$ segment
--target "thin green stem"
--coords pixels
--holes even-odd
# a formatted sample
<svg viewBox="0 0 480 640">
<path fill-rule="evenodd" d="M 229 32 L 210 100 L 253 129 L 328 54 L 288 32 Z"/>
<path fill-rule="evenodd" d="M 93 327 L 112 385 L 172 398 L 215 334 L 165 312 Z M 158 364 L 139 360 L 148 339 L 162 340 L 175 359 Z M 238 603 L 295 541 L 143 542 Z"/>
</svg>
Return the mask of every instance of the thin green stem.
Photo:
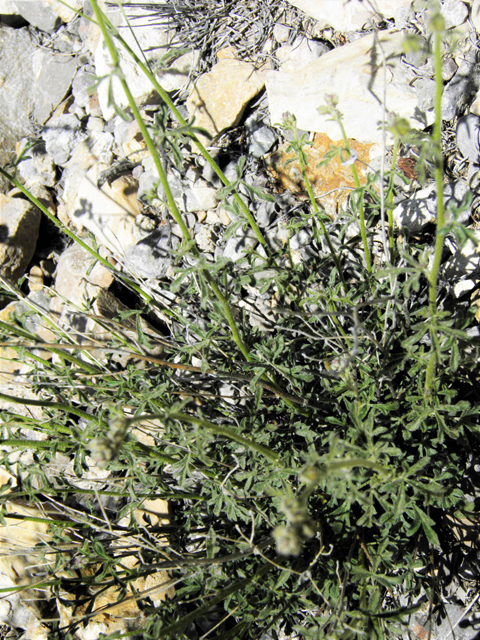
<svg viewBox="0 0 480 640">
<path fill-rule="evenodd" d="M 370 252 L 368 244 L 368 240 L 366 231 L 364 203 L 363 190 L 354 161 L 351 165 L 352 174 L 356 187 L 359 192 L 359 214 L 361 235 L 364 248 L 365 258 L 368 273 L 371 274 L 372 270 Z M 341 130 L 344 147 L 351 159 L 351 151 L 345 129 L 341 118 L 336 118 Z"/>
<path fill-rule="evenodd" d="M 393 207 L 394 185 L 395 169 L 399 148 L 400 141 L 398 137 L 395 137 L 392 158 L 392 168 L 391 168 L 389 185 L 386 199 L 386 203 L 388 215 L 389 241 L 390 253 L 390 260 L 392 265 L 395 263 L 396 253 L 394 235 Z"/>
<path fill-rule="evenodd" d="M 154 142 L 149 133 L 121 70 L 118 53 L 106 26 L 104 17 L 97 4 L 97 0 L 91 0 L 92 6 L 106 44 L 112 59 L 113 67 L 120 81 L 135 119 L 138 124 L 148 149 L 152 155 L 168 204 L 169 209 L 175 221 L 179 226 L 187 246 L 195 258 L 199 258 L 200 254 L 197 247 L 188 230 L 173 197 L 162 163 Z M 249 350 L 243 341 L 235 321 L 228 301 L 221 291 L 210 273 L 204 269 L 200 269 L 203 276 L 219 301 L 226 319 L 230 327 L 233 338 L 246 360 L 250 362 L 251 358 Z"/>
<path fill-rule="evenodd" d="M 254 575 L 233 584 L 218 592 L 217 595 L 210 599 L 203 605 L 181 618 L 176 622 L 166 627 L 162 628 L 162 636 L 166 637 L 176 634 L 191 622 L 212 609 L 216 605 L 224 600 L 233 594 L 244 590 L 249 584 L 255 580 L 259 580 L 269 571 L 273 568 L 273 564 L 266 564 Z"/>
<path fill-rule="evenodd" d="M 0 400 L 8 402 L 30 406 L 36 406 L 56 409 L 64 413 L 71 414 L 84 419 L 95 422 L 100 426 L 107 428 L 107 425 L 94 416 L 82 410 L 70 405 L 44 400 L 37 400 L 0 393 Z"/>
<path fill-rule="evenodd" d="M 187 422 L 202 427 L 211 432 L 217 435 L 225 437 L 245 446 L 262 455 L 272 462 L 279 463 L 279 456 L 268 447 L 259 444 L 253 440 L 246 438 L 230 428 L 218 425 L 207 420 L 184 413 L 180 412 L 174 412 L 172 413 L 166 412 L 159 414 L 153 414 L 137 416 L 128 420 L 129 423 L 140 422 L 145 420 L 164 419 L 178 420 L 180 422 Z"/>
<path fill-rule="evenodd" d="M 102 15 L 101 19 L 108 27 L 120 43 L 147 77 L 162 99 L 180 124 L 185 127 L 188 127 L 188 123 L 179 112 L 169 95 L 161 86 L 155 76 L 149 68 L 139 57 L 126 42 L 111 23 L 106 16 Z M 225 186 L 230 187 L 231 183 L 221 169 L 193 131 L 189 131 L 188 128 L 185 132 L 192 140 L 201 154 Z M 235 189 L 232 194 L 235 201 L 242 211 L 260 243 L 266 250 L 269 254 L 269 247 L 267 242 L 256 222 L 247 205 Z"/>
<path fill-rule="evenodd" d="M 436 89 L 435 104 L 435 122 L 432 142 L 433 146 L 435 166 L 435 176 L 437 195 L 436 233 L 433 264 L 428 278 L 429 288 L 429 303 L 431 318 L 430 334 L 431 342 L 431 352 L 426 371 L 425 389 L 427 397 L 431 396 L 435 379 L 438 356 L 436 345 L 438 344 L 437 325 L 437 286 L 444 242 L 444 233 L 443 229 L 445 224 L 444 205 L 443 176 L 443 157 L 441 145 L 441 127 L 442 123 L 441 110 L 441 105 L 443 88 L 441 47 L 444 28 L 443 18 L 439 12 L 431 18 L 431 26 L 434 32 L 434 60 Z"/>
<path fill-rule="evenodd" d="M 297 156 L 300 164 L 302 175 L 306 190 L 314 210 L 317 215 L 316 219 L 320 225 L 323 235 L 324 236 L 336 266 L 342 285 L 345 294 L 346 296 L 348 291 L 341 264 L 341 262 L 333 246 L 329 234 L 321 217 L 321 213 L 312 190 L 311 185 L 306 172 L 306 166 L 303 158 L 303 154 L 299 153 Z"/>
</svg>

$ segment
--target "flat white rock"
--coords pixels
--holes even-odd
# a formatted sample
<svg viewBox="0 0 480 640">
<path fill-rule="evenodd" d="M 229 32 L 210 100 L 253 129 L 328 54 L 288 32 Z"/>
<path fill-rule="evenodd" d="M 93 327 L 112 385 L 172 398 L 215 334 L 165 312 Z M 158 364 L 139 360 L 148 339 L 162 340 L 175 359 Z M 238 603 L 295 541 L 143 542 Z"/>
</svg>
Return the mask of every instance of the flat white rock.
<svg viewBox="0 0 480 640">
<path fill-rule="evenodd" d="M 433 111 L 420 112 L 418 108 L 416 89 L 409 84 L 410 78 L 399 57 L 402 51 L 403 33 L 383 31 L 372 34 L 325 54 L 302 69 L 295 72 L 271 71 L 267 73 L 266 86 L 272 124 L 282 123 L 285 111 L 295 114 L 298 128 L 325 134 L 334 140 L 341 138 L 340 126 L 332 120 L 330 114 L 320 114 L 318 108 L 326 104 L 326 95 L 336 95 L 338 99 L 338 108 L 343 115 L 343 123 L 348 136 L 362 142 L 379 143 L 382 139 L 380 124 L 384 115 L 383 100 L 386 93 L 385 114 L 392 111 L 409 120 L 412 126 L 422 129 L 434 121 Z M 382 62 L 382 50 L 387 60 L 387 68 L 384 74 Z"/>
<path fill-rule="evenodd" d="M 381 20 L 381 15 L 373 11 L 369 2 L 365 2 L 361 0 L 286 0 L 292 5 L 303 11 L 309 16 L 317 20 L 321 29 L 327 26 L 331 26 L 338 31 L 351 31 L 360 29 L 366 24 L 372 20 L 377 21 Z M 384 18 L 390 18 L 394 17 L 396 12 L 402 8 L 411 6 L 413 0 L 382 0 L 377 5 Z"/>
</svg>

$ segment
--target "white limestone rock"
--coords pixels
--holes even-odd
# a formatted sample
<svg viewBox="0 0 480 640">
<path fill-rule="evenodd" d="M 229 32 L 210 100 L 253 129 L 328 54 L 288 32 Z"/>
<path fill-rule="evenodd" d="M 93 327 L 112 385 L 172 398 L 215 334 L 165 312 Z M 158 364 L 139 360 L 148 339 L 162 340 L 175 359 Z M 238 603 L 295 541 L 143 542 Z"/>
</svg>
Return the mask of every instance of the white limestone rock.
<svg viewBox="0 0 480 640">
<path fill-rule="evenodd" d="M 82 0 L 71 0 L 67 3 L 64 3 L 59 0 L 13 0 L 13 3 L 18 13 L 28 22 L 32 25 L 43 31 L 52 32 L 61 22 L 70 22 L 75 16 L 77 11 L 82 9 L 83 5 Z"/>
<path fill-rule="evenodd" d="M 99 244 L 105 246 L 116 256 L 121 260 L 126 248 L 136 243 L 141 237 L 140 230 L 136 228 L 135 219 L 140 212 L 136 196 L 137 186 L 135 181 L 127 176 L 120 177 L 111 184 L 105 183 L 100 189 L 97 185 L 100 172 L 106 167 L 96 164 L 88 171 L 80 183 L 74 208 L 68 214 L 77 227 L 88 229 L 96 238 Z"/>
<path fill-rule="evenodd" d="M 456 140 L 458 148 L 464 157 L 468 158 L 472 162 L 477 163 L 480 156 L 480 116 L 469 114 L 458 119 L 456 130 Z"/>
<path fill-rule="evenodd" d="M 360 29 L 371 21 L 380 21 L 382 16 L 372 11 L 370 3 L 364 2 L 361 0 L 288 0 L 289 3 L 305 12 L 309 16 L 317 20 L 319 24 L 319 28 L 330 26 L 339 31 L 352 31 Z M 377 5 L 382 12 L 383 18 L 392 18 L 399 11 L 403 8 L 411 6 L 413 0 L 383 0 Z"/>
<path fill-rule="evenodd" d="M 25 182 L 27 186 L 38 184 L 48 187 L 54 187 L 56 183 L 56 170 L 52 157 L 46 153 L 45 147 L 41 144 L 37 144 L 25 151 L 28 140 L 24 137 L 17 146 L 17 156 L 20 157 L 23 150 L 24 152 L 23 159 L 18 165 L 18 169 L 19 173 Z"/>
<path fill-rule="evenodd" d="M 453 28 L 462 25 L 468 17 L 469 11 L 467 6 L 460 0 L 444 0 L 442 7 L 442 14 L 445 20 L 445 25 L 447 29 Z"/>
<path fill-rule="evenodd" d="M 299 37 L 292 45 L 287 43 L 280 47 L 276 52 L 276 56 L 280 63 L 280 69 L 287 72 L 294 71 L 301 69 L 317 59 L 322 55 L 328 52 L 328 47 L 322 42 Z"/>
<path fill-rule="evenodd" d="M 444 277 L 450 280 L 470 275 L 474 276 L 474 272 L 477 272 L 480 264 L 480 255 L 479 248 L 475 242 L 468 238 L 465 244 L 462 248 L 458 247 L 455 253 L 447 260 L 443 266 L 443 273 Z M 477 244 L 480 240 L 480 232 L 474 231 L 475 237 Z"/>
<path fill-rule="evenodd" d="M 473 24 L 477 32 L 480 32 L 480 0 L 473 0 L 471 7 L 471 14 L 470 16 Z"/>
<path fill-rule="evenodd" d="M 0 81 L 0 166 L 11 160 L 17 141 L 21 138 L 33 132 L 34 126 L 30 119 L 34 108 L 33 88 L 34 84 L 33 70 L 31 60 L 35 49 L 30 34 L 26 29 L 15 29 L 8 27 L 0 26 L 0 44 L 1 58 Z"/>
<path fill-rule="evenodd" d="M 341 136 L 339 124 L 331 120 L 331 115 L 319 113 L 319 107 L 325 104 L 327 95 L 336 95 L 338 99 L 338 108 L 343 115 L 343 123 L 348 136 L 361 142 L 380 143 L 382 139 L 380 124 L 384 115 L 382 104 L 385 89 L 386 93 L 386 113 L 392 111 L 409 120 L 413 127 L 423 128 L 434 121 L 433 110 L 423 113 L 418 110 L 416 89 L 410 85 L 410 77 L 407 70 L 400 61 L 403 34 L 380 31 L 322 55 L 319 59 L 296 72 L 271 71 L 267 73 L 266 86 L 272 124 L 281 123 L 285 112 L 295 114 L 299 129 L 327 134 L 333 141 Z M 385 84 L 380 47 L 388 59 Z M 380 46 L 376 41 L 380 37 Z"/>
</svg>

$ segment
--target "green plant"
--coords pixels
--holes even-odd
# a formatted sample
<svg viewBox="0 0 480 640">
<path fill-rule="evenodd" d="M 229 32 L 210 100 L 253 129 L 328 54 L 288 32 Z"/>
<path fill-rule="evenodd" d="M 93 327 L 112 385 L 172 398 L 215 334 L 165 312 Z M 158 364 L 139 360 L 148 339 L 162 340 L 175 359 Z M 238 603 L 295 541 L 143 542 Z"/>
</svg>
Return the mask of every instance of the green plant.
<svg viewBox="0 0 480 640">
<path fill-rule="evenodd" d="M 360 219 L 361 238 L 348 239 L 342 223 L 328 223 L 308 186 L 302 140 L 291 119 L 284 124 L 295 134 L 291 146 L 299 159 L 312 206 L 290 221 L 291 236 L 303 227 L 312 231 L 315 254 L 305 263 L 294 264 L 287 248 L 248 252 L 238 267 L 224 260 L 214 265 L 202 257 L 176 205 L 155 143 L 124 83 L 132 115 L 137 119 L 158 171 L 170 213 L 182 230 L 184 243 L 176 258 L 176 280 L 158 280 L 158 294 L 144 291 L 133 275 L 112 269 L 116 278 L 137 295 L 137 307 L 108 323 L 112 343 L 100 347 L 93 339 L 79 343 L 26 299 L 19 288 L 3 282 L 3 304 L 18 298 L 27 306 L 0 326 L 3 340 L 30 369 L 26 375 L 37 399 L 1 398 L 43 410 L 43 417 L 2 409 L 3 465 L 17 477 L 17 487 L 3 487 L 4 511 L 12 500 L 64 505 L 51 523 L 52 537 L 42 550 L 50 560 L 41 579 L 73 612 L 77 606 L 87 620 L 101 592 L 116 587 L 119 600 L 137 599 L 145 615 L 139 629 L 124 633 L 155 639 L 188 638 L 191 625 L 206 617 L 216 638 L 259 638 L 264 631 L 295 630 L 305 638 L 395 638 L 424 599 L 440 603 L 441 561 L 456 544 L 446 518 L 476 518 L 465 470 L 478 449 L 477 346 L 469 343 L 466 331 L 473 321 L 471 312 L 445 296 L 438 279 L 444 234 L 440 132 L 440 19 L 434 16 L 431 22 L 437 78 L 437 117 L 433 138 L 439 204 L 433 267 L 429 267 L 429 247 L 406 236 L 396 249 L 392 220 L 389 216 L 389 253 L 380 269 L 370 260 L 368 220 L 378 219 L 378 203 L 365 198 L 357 177 L 359 197 L 350 201 Z M 220 194 L 253 229 L 260 245 L 268 248 L 248 206 L 235 189 L 241 184 L 243 164 L 239 162 L 237 183 L 230 184 L 153 75 L 146 65 L 142 66 L 185 134 L 194 141 L 226 187 Z M 239 304 L 250 286 L 274 299 L 268 333 L 250 325 L 248 312 Z M 136 581 L 161 569 L 171 572 L 165 589 L 175 585 L 175 597 L 155 606 L 153 595 L 137 590 Z M 142 329 L 140 317 L 160 308 L 170 319 L 161 357 L 151 355 L 155 340 Z M 127 44 L 91 0 L 114 62 L 112 73 L 122 78 L 115 47 Z M 170 523 L 160 526 L 151 514 L 140 520 L 141 506 L 160 497 L 170 502 Z M 93 461 L 111 472 L 108 481 L 84 488 Z M 33 322 L 48 322 L 56 338 L 48 345 L 32 330 Z M 72 464 L 53 477 L 45 472 L 60 453 Z M 178 129 L 164 119 L 157 140 L 178 139 Z M 395 163 L 385 184 L 389 212 L 393 201 Z M 47 216 L 48 212 L 9 172 L 0 169 Z M 64 638 L 83 622 L 80 618 L 67 629 L 56 628 L 52 637 Z M 125 326 L 135 318 L 137 334 L 126 343 Z M 177 293 L 167 308 L 160 292 Z M 83 247 L 110 268 L 110 264 L 84 242 Z M 166 147 L 179 163 L 180 145 Z M 350 150 L 338 111 L 346 153 Z M 136 565 L 125 562 L 134 554 Z"/>
</svg>

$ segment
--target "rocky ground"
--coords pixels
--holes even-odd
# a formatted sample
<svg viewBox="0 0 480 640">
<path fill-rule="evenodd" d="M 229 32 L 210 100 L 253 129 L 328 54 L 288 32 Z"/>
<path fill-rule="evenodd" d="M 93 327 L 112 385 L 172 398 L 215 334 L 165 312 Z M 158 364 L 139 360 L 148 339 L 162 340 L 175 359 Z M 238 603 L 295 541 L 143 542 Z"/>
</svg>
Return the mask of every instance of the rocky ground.
<svg viewBox="0 0 480 640">
<path fill-rule="evenodd" d="M 274 193 L 273 201 L 257 200 L 255 220 L 274 246 L 288 241 L 285 222 L 306 204 L 299 168 L 288 149 L 288 134 L 280 126 L 286 111 L 295 115 L 299 128 L 308 135 L 309 178 L 315 194 L 330 217 L 338 223 L 353 185 L 350 167 L 340 163 L 317 167 L 331 144 L 342 144 L 339 126 L 318 110 L 328 93 L 338 95 L 344 125 L 356 156 L 360 177 L 386 170 L 391 162 L 391 140 L 379 124 L 394 112 L 420 131 L 428 130 L 434 119 L 435 82 L 432 62 L 421 49 L 401 56 L 404 33 L 415 33 L 426 41 L 426 11 L 408 0 L 386 0 L 377 3 L 383 14 L 373 12 L 369 2 L 317 0 L 167 2 L 123 2 L 137 41 L 126 27 L 125 17 L 113 2 L 100 4 L 134 50 L 140 45 L 162 86 L 173 96 L 182 116 L 211 134 L 202 137 L 230 180 L 235 180 L 239 157 L 246 157 L 243 178 L 247 185 Z M 71 0 L 69 9 L 56 0 L 18 1 L 0 0 L 0 163 L 12 172 L 15 159 L 18 180 L 64 225 L 91 246 L 94 241 L 111 264 L 127 271 L 146 287 L 154 288 L 156 278 L 173 278 L 172 253 L 179 245 L 180 228 L 169 219 L 154 165 L 119 83 L 95 80 L 108 75 L 111 62 L 98 27 L 88 19 L 92 13 L 89 1 Z M 5 283 L 25 277 L 23 289 L 31 302 L 56 317 L 62 327 L 75 331 L 81 321 L 79 311 L 87 301 L 96 300 L 95 313 L 109 318 L 124 304 L 109 289 L 114 279 L 108 269 L 94 261 L 87 251 L 71 243 L 19 191 L 4 180 L 0 197 L 0 277 Z M 462 219 L 475 232 L 480 221 L 477 209 L 480 154 L 480 73 L 477 28 L 480 32 L 480 0 L 444 0 L 442 9 L 447 28 L 457 35 L 456 48 L 443 50 L 443 133 L 446 164 L 446 197 L 460 205 L 469 189 L 474 196 Z M 236 215 L 216 199 L 220 181 L 193 147 L 183 147 L 184 164 L 167 163 L 172 193 L 203 255 L 212 262 L 224 257 L 237 264 L 257 239 L 239 227 L 229 234 Z M 435 219 L 436 195 L 433 180 L 419 184 L 417 148 L 403 146 L 397 167 L 412 182 L 400 189 L 394 213 L 396 227 L 416 234 Z M 473 640 L 477 633 L 468 620 L 477 605 L 472 596 L 478 569 L 470 557 L 446 624 L 433 630 L 431 638 Z M 460 251 L 451 239 L 445 272 L 457 297 L 475 289 L 479 263 L 478 251 L 473 241 Z M 120 49 L 122 68 L 146 122 L 154 127 L 165 117 L 158 96 L 137 65 Z M 44 637 L 45 631 L 28 607 L 12 596 L 0 610 L 1 620 L 25 631 L 23 638 Z M 269 331 L 268 297 L 252 287 L 243 301 L 251 324 Z M 17 393 L 14 378 L 22 370 L 3 352 L 2 392 Z M 308 261 L 311 238 L 305 230 L 289 239 L 295 261 Z M 411 625 L 411 638 L 427 638 L 421 611 Z M 10 587 L 13 567 L 2 567 L 1 586 Z M 372 78 L 372 50 L 376 51 L 377 66 Z M 13 312 L 11 305 L 0 312 L 4 320 Z M 92 627 L 90 637 L 99 637 Z"/>
</svg>

